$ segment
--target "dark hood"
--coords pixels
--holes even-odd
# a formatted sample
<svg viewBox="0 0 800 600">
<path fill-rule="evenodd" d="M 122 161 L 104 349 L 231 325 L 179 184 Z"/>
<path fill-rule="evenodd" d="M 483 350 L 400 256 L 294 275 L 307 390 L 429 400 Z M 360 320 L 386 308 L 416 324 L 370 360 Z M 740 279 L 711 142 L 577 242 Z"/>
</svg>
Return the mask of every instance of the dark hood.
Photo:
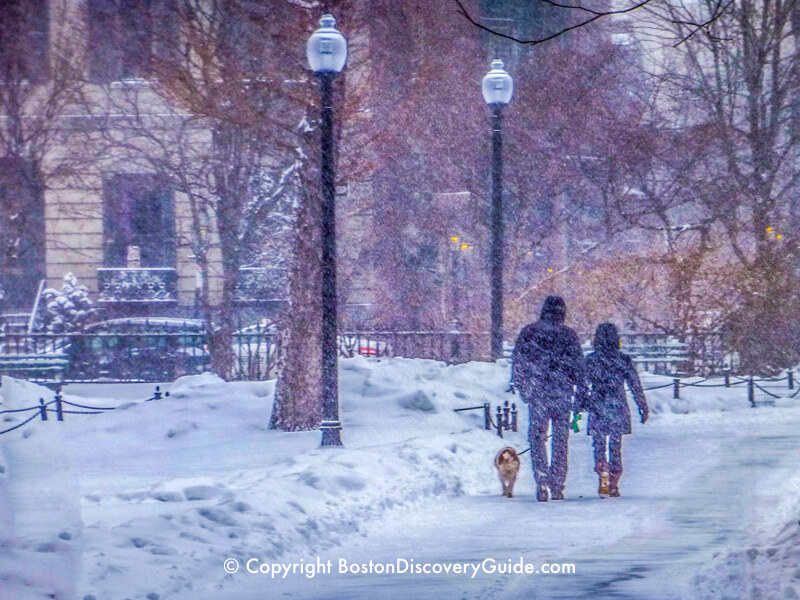
<svg viewBox="0 0 800 600">
<path fill-rule="evenodd" d="M 541 320 L 555 323 L 562 323 L 565 321 L 566 311 L 566 306 L 564 300 L 558 296 L 548 296 L 545 300 L 542 307 L 540 317 Z"/>
<path fill-rule="evenodd" d="M 594 350 L 603 351 L 618 350 L 620 346 L 620 340 L 618 330 L 614 324 L 606 322 L 601 324 L 597 327 L 593 343 Z"/>
</svg>

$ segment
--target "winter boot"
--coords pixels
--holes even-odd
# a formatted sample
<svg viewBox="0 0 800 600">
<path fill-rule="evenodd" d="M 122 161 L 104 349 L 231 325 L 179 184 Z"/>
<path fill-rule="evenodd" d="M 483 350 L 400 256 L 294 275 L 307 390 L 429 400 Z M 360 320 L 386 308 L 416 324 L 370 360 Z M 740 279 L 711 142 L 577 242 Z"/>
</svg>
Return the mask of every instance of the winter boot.
<svg viewBox="0 0 800 600">
<path fill-rule="evenodd" d="M 609 491 L 609 495 L 612 497 L 620 497 L 619 486 L 619 481 L 621 477 L 622 473 L 609 473 L 609 483 L 608 487 Z"/>
<path fill-rule="evenodd" d="M 598 493 L 601 498 L 608 497 L 610 491 L 609 488 L 609 480 L 608 463 L 604 461 L 597 461 L 595 467 L 595 471 L 599 477 L 599 486 Z"/>
<path fill-rule="evenodd" d="M 564 500 L 563 488 L 561 489 L 552 489 L 550 490 L 550 494 L 551 500 Z"/>
<path fill-rule="evenodd" d="M 546 485 L 538 485 L 536 495 L 537 501 L 542 502 L 548 502 L 549 496 L 548 489 Z"/>
<path fill-rule="evenodd" d="M 599 475 L 599 488 L 598 493 L 601 498 L 605 498 L 609 496 L 610 492 L 609 483 L 610 477 L 608 471 L 602 471 Z"/>
</svg>

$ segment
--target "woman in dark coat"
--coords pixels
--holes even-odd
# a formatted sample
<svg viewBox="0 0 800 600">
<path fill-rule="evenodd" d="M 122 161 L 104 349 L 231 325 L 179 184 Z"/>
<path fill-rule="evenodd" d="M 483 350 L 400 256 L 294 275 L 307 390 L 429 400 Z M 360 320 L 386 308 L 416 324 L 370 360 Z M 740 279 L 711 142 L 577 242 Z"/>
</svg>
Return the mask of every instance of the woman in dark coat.
<svg viewBox="0 0 800 600">
<path fill-rule="evenodd" d="M 595 350 L 586 359 L 587 378 L 590 385 L 589 399 L 583 409 L 589 411 L 588 432 L 593 438 L 595 469 L 600 478 L 599 493 L 601 497 L 609 496 L 619 497 L 619 483 L 622 473 L 622 436 L 631 433 L 631 417 L 624 386 L 628 384 L 638 408 L 642 423 L 646 422 L 649 412 L 638 374 L 630 357 L 620 351 L 620 341 L 617 329 L 612 323 L 602 323 L 597 328 L 593 344 Z"/>
</svg>

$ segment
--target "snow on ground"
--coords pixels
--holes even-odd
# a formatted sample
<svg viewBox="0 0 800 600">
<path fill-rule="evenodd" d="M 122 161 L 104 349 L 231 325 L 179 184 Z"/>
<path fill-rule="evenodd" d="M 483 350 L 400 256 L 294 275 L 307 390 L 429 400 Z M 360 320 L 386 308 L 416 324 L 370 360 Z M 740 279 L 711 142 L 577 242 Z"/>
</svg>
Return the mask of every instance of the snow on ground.
<svg viewBox="0 0 800 600">
<path fill-rule="evenodd" d="M 340 361 L 340 396 L 344 449 L 319 448 L 320 432 L 287 433 L 267 430 L 275 382 L 226 383 L 209 373 L 165 385 L 171 396 L 150 402 L 152 384 L 68 386 L 64 399 L 81 405 L 119 407 L 99 415 L 66 415 L 64 423 L 37 420 L 0 438 L 0 598 L 51 598 L 92 600 L 264 598 L 265 590 L 294 598 L 447 597 L 482 598 L 531 597 L 530 580 L 493 577 L 455 582 L 441 577 L 288 578 L 277 582 L 244 572 L 226 574 L 221 565 L 231 557 L 243 566 L 251 556 L 265 563 L 348 557 L 355 561 L 415 556 L 422 560 L 462 559 L 478 562 L 489 552 L 537 561 L 572 559 L 580 570 L 567 597 L 603 597 L 600 586 L 631 586 L 623 597 L 664 597 L 662 585 L 679 563 L 683 571 L 672 598 L 770 598 L 775 591 L 792 598 L 794 576 L 800 578 L 797 519 L 799 479 L 790 460 L 800 447 L 800 411 L 787 401 L 784 408 L 749 409 L 746 388 L 686 388 L 673 400 L 671 386 L 648 392 L 653 417 L 626 439 L 623 500 L 598 501 L 589 437 L 572 435 L 566 503 L 535 503 L 529 457 L 525 454 L 515 499 L 500 498 L 492 457 L 506 443 L 525 450 L 526 409 L 520 408 L 521 431 L 502 440 L 483 429 L 482 410 L 456 413 L 452 409 L 520 399 L 506 392 L 509 369 L 506 361 L 450 366 L 427 360 L 353 358 Z M 3 409 L 23 408 L 53 398 L 50 390 L 4 377 L 1 390 Z M 636 574 L 638 556 L 652 556 L 647 577 Z M 668 384 L 670 379 L 645 374 L 644 387 Z M 22 421 L 18 415 L 5 415 L 2 430 Z"/>
</svg>

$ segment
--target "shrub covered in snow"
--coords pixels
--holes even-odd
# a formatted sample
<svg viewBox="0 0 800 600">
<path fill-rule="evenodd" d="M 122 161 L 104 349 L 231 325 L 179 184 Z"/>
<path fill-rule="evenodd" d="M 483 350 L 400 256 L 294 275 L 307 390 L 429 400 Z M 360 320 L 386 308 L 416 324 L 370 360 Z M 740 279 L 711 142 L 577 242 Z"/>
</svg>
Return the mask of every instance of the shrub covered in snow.
<svg viewBox="0 0 800 600">
<path fill-rule="evenodd" d="M 42 298 L 44 303 L 43 326 L 46 331 L 57 333 L 80 331 L 96 317 L 97 311 L 93 306 L 86 287 L 78 284 L 76 276 L 72 273 L 68 273 L 64 276 L 62 290 L 49 288 L 44 291 Z"/>
</svg>

